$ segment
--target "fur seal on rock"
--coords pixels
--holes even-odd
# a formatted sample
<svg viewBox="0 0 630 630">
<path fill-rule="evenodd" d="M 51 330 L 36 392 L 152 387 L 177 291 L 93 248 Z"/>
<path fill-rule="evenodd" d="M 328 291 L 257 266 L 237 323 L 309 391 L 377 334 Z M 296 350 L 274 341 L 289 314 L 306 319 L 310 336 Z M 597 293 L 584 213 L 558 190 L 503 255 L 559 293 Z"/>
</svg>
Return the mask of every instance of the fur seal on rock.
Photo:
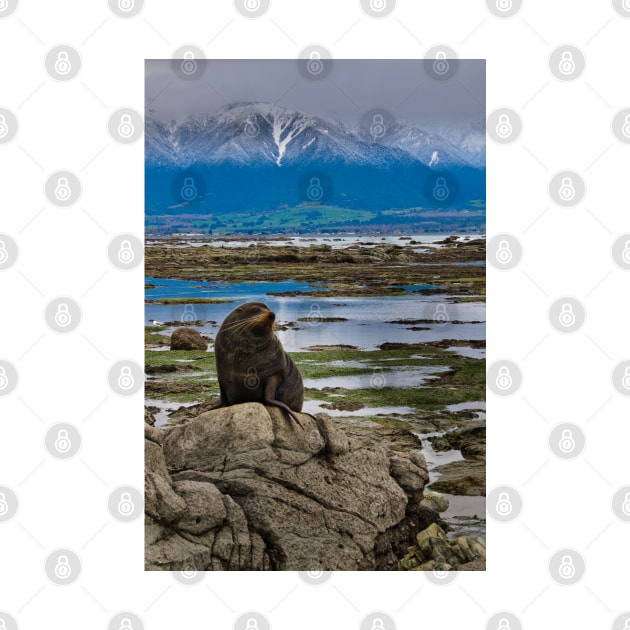
<svg viewBox="0 0 630 630">
<path fill-rule="evenodd" d="M 298 425 L 302 426 L 294 412 L 302 412 L 304 392 L 302 376 L 291 358 L 285 351 L 274 333 L 275 314 L 262 302 L 250 302 L 242 305 L 230 312 L 223 322 L 216 337 L 214 349 L 217 372 L 220 389 L 220 402 L 214 407 L 218 408 L 246 402 L 258 402 L 282 408 L 288 412 Z"/>
</svg>

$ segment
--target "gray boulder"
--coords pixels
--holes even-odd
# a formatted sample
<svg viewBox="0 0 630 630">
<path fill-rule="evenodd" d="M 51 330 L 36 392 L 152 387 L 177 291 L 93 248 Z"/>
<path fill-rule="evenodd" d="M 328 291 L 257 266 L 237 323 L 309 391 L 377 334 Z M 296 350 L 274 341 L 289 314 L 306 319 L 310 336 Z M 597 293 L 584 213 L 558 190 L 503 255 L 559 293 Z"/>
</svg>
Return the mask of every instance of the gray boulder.
<svg viewBox="0 0 630 630">
<path fill-rule="evenodd" d="M 249 403 L 205 412 L 184 424 L 165 431 L 162 445 L 149 431 L 146 472 L 147 480 L 145 555 L 146 570 L 367 570 L 393 568 L 410 545 L 421 521 L 425 528 L 438 517 L 437 513 L 420 507 L 428 475 L 424 458 L 417 452 L 397 452 L 345 436 L 329 418 L 300 415 L 301 428 L 281 409 Z"/>
</svg>

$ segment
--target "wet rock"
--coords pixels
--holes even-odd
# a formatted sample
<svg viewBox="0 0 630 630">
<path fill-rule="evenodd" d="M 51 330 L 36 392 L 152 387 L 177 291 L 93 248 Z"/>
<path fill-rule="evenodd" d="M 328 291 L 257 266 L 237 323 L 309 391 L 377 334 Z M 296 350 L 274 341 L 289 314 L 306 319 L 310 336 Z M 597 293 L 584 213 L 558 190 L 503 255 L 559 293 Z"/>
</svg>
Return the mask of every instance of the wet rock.
<svg viewBox="0 0 630 630">
<path fill-rule="evenodd" d="M 449 570 L 456 569 L 461 565 L 481 559 L 485 559 L 486 551 L 484 542 L 479 538 L 460 536 L 451 542 L 442 528 L 438 524 L 434 523 L 416 535 L 416 544 L 409 548 L 407 554 L 399 561 L 399 569 L 424 571 L 435 570 Z"/>
<path fill-rule="evenodd" d="M 207 350 L 208 346 L 207 340 L 203 338 L 200 333 L 192 328 L 186 327 L 181 327 L 174 330 L 171 336 L 170 349 L 173 350 Z"/>
<path fill-rule="evenodd" d="M 434 468 L 432 472 L 441 476 L 429 486 L 431 490 L 443 493 L 449 494 L 469 496 L 485 496 L 486 492 L 485 483 L 485 462 L 481 460 L 465 460 L 450 463 Z"/>
<path fill-rule="evenodd" d="M 426 491 L 428 492 L 424 492 L 424 497 L 421 503 L 421 505 L 434 510 L 440 513 L 444 512 L 448 509 L 449 505 L 449 501 L 444 495 L 434 492 L 430 492 Z"/>
</svg>

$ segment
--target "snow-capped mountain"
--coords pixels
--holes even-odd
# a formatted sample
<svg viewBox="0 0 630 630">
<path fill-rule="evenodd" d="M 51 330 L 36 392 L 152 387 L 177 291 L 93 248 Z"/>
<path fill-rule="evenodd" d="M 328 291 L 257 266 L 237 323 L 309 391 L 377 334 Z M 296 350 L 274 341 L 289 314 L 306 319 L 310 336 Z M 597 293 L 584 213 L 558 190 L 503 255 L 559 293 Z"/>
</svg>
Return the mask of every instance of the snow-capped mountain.
<svg viewBox="0 0 630 630">
<path fill-rule="evenodd" d="M 166 124 L 147 114 L 145 139 L 147 212 L 168 212 L 168 208 L 197 206 L 199 212 L 218 211 L 221 207 L 269 209 L 283 205 L 296 205 L 310 199 L 304 192 L 313 181 L 321 185 L 326 194 L 320 198 L 310 200 L 342 206 L 381 209 L 426 205 L 426 187 L 432 176 L 448 172 L 462 196 L 456 203 L 485 195 L 485 164 L 481 154 L 451 142 L 439 134 L 398 123 L 379 139 L 336 121 L 326 120 L 314 115 L 266 103 L 236 103 L 215 113 Z M 189 198 L 180 194 L 184 181 L 192 179 L 197 193 Z"/>
</svg>

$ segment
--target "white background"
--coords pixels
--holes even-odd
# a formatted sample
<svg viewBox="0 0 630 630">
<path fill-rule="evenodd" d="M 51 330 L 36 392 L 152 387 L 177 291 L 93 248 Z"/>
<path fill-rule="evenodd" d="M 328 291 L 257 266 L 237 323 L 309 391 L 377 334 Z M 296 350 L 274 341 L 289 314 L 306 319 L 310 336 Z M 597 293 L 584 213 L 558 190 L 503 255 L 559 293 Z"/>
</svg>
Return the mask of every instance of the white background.
<svg viewBox="0 0 630 630">
<path fill-rule="evenodd" d="M 480 0 L 400 0 L 393 14 L 379 20 L 366 16 L 357 0 L 274 1 L 260 19 L 246 20 L 229 1 L 148 1 L 140 15 L 124 21 L 110 11 L 105 1 L 21 2 L 15 13 L 0 22 L 0 105 L 16 113 L 20 127 L 16 139 L 0 148 L 0 231 L 15 237 L 21 250 L 17 264 L 0 274 L 0 356 L 18 366 L 19 388 L 0 400 L 0 482 L 19 493 L 18 516 L 0 526 L 0 608 L 15 616 L 21 629 L 107 627 L 108 620 L 121 609 L 139 613 L 147 628 L 230 628 L 241 613 L 253 609 L 265 614 L 275 629 L 357 627 L 368 612 L 380 609 L 392 615 L 398 627 L 483 628 L 495 611 L 510 610 L 529 628 L 607 627 L 630 605 L 625 570 L 630 564 L 629 528 L 610 511 L 613 492 L 630 481 L 628 403 L 610 384 L 613 365 L 628 357 L 628 274 L 614 264 L 609 251 L 615 238 L 628 231 L 628 148 L 615 140 L 609 125 L 615 112 L 629 105 L 630 21 L 616 14 L 610 2 L 528 1 L 513 19 L 497 19 Z M 488 571 L 461 573 L 449 586 L 436 586 L 419 572 L 337 573 L 322 587 L 307 586 L 295 573 L 209 573 L 198 586 L 182 586 L 168 573 L 143 573 L 143 519 L 122 525 L 107 513 L 108 493 L 121 484 L 143 487 L 142 392 L 127 400 L 113 394 L 106 383 L 107 368 L 125 357 L 143 364 L 143 268 L 124 273 L 111 266 L 105 252 L 110 239 L 123 231 L 143 235 L 143 145 L 119 146 L 107 135 L 107 118 L 124 105 L 143 111 L 144 58 L 167 58 L 185 42 L 200 46 L 209 58 L 294 58 L 308 44 L 324 44 L 336 58 L 421 58 L 434 43 L 449 44 L 461 58 L 487 58 L 488 112 L 505 105 L 520 113 L 525 127 L 518 141 L 506 147 L 488 141 L 488 236 L 507 231 L 521 240 L 525 255 L 519 267 L 506 273 L 488 267 L 488 364 L 505 357 L 521 365 L 525 382 L 516 395 L 502 399 L 488 392 L 488 490 L 507 483 L 522 494 L 525 509 L 516 521 L 504 525 L 488 519 Z M 64 421 L 76 424 L 84 438 L 81 451 L 70 461 L 57 461 L 46 454 L 43 437 L 47 426 Z M 46 554 L 59 547 L 71 547 L 82 557 L 81 579 L 66 588 L 52 584 L 42 571 Z M 60 294 L 74 297 L 82 305 L 83 323 L 71 335 L 54 334 L 42 316 L 47 302 Z M 49 205 L 42 191 L 47 175 L 65 168 L 78 174 L 84 189 L 79 202 L 66 210 Z M 565 295 L 576 296 L 586 306 L 586 324 L 575 334 L 561 335 L 548 324 L 547 312 L 552 300 Z M 577 585 L 563 588 L 548 576 L 548 558 L 561 547 L 575 547 L 586 559 L 586 575 Z M 73 45 L 82 54 L 82 72 L 69 83 L 54 82 L 44 71 L 45 52 L 61 42 Z M 546 187 L 554 172 L 573 169 L 586 179 L 586 197 L 576 208 L 559 208 L 550 199 Z M 576 44 L 586 55 L 586 72 L 574 82 L 561 83 L 548 71 L 547 60 L 554 47 L 564 43 Z M 562 462 L 548 449 L 547 436 L 554 425 L 568 421 L 581 425 L 587 444 L 579 458 Z"/>
</svg>

